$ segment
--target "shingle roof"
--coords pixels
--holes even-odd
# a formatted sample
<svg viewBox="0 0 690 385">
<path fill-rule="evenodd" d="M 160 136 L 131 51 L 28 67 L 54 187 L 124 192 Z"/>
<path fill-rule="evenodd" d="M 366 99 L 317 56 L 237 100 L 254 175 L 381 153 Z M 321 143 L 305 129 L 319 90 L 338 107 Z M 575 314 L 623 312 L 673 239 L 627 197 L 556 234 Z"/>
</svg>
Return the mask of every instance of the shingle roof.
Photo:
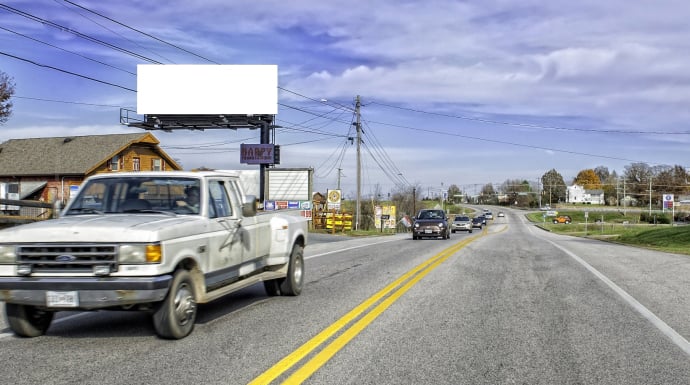
<svg viewBox="0 0 690 385">
<path fill-rule="evenodd" d="M 0 144 L 0 176 L 23 176 L 60 174 L 83 175 L 124 149 L 133 144 L 139 142 L 146 143 L 156 147 L 159 142 L 154 136 L 149 133 L 122 134 L 60 137 L 18 139 L 12 139 Z"/>
</svg>

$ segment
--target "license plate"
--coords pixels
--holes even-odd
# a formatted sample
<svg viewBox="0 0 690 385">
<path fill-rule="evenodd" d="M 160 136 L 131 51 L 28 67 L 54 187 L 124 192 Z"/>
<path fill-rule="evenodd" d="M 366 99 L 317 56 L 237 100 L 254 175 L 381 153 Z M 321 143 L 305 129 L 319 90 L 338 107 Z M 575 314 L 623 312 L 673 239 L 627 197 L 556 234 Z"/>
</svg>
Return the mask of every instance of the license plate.
<svg viewBox="0 0 690 385">
<path fill-rule="evenodd" d="M 79 297 L 77 291 L 46 291 L 46 303 L 48 307 L 78 307 L 79 303 Z"/>
<path fill-rule="evenodd" d="M 423 231 L 427 234 L 429 234 L 433 233 L 433 230 L 429 229 L 425 229 L 425 231 Z"/>
</svg>

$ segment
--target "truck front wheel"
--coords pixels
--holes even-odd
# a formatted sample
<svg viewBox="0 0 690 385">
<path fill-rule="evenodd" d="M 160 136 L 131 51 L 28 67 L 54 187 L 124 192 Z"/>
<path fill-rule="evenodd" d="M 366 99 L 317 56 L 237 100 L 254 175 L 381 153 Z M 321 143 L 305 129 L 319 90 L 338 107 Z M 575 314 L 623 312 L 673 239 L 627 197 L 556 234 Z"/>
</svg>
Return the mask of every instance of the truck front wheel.
<svg viewBox="0 0 690 385">
<path fill-rule="evenodd" d="M 157 304 L 154 311 L 153 318 L 154 327 L 158 335 L 163 338 L 174 339 L 180 339 L 185 337 L 190 334 L 194 327 L 197 311 L 197 306 L 194 286 L 193 281 L 189 272 L 182 269 L 175 272 L 170 289 L 164 301 Z"/>
<path fill-rule="evenodd" d="M 36 337 L 45 334 L 51 323 L 55 312 L 38 309 L 34 306 L 5 303 L 5 309 L 8 323 L 13 332 L 18 335 L 24 337 Z"/>
</svg>

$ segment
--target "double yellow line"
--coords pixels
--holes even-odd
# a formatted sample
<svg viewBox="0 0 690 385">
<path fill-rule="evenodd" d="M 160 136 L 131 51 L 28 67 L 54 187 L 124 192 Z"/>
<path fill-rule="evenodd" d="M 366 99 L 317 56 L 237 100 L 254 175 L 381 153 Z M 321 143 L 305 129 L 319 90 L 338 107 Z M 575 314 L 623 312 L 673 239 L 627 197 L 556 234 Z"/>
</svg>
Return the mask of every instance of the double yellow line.
<svg viewBox="0 0 690 385">
<path fill-rule="evenodd" d="M 437 267 L 451 256 L 471 242 L 487 233 L 483 231 L 482 235 L 468 238 L 442 251 L 416 267 L 393 282 L 356 307 L 318 334 L 249 383 L 251 385 L 268 384 L 290 369 L 362 314 L 373 305 L 383 299 L 380 303 L 363 316 L 293 373 L 282 383 L 287 384 L 300 384 L 307 379 L 380 315 L 400 297 L 426 275 Z"/>
</svg>

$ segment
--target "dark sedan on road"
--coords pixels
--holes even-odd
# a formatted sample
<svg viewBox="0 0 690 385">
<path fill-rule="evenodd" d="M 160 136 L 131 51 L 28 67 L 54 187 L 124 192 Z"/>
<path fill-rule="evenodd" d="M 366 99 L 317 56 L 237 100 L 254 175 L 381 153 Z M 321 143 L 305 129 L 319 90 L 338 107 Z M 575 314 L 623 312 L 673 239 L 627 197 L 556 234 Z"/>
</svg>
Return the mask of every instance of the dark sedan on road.
<svg viewBox="0 0 690 385">
<path fill-rule="evenodd" d="M 486 222 L 486 221 L 483 215 L 481 215 L 473 218 L 472 219 L 472 227 L 482 229 Z"/>
<path fill-rule="evenodd" d="M 438 209 L 423 209 L 425 210 L 420 210 L 414 222 L 413 229 L 413 239 L 416 240 L 425 237 L 430 237 L 446 239 L 450 239 L 450 230 L 447 216 L 446 216 L 445 211 Z"/>
</svg>

